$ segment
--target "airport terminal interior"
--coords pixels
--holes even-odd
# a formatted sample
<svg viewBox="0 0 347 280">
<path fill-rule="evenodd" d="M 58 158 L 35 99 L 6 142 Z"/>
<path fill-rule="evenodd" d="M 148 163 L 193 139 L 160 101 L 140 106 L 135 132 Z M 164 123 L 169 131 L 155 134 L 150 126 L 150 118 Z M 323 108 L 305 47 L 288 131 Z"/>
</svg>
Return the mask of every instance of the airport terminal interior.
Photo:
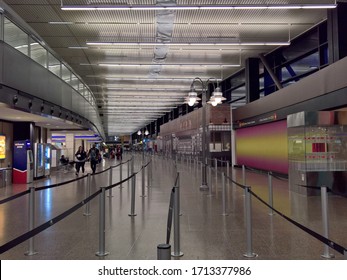
<svg viewBox="0 0 347 280">
<path fill-rule="evenodd" d="M 345 77 L 347 66 L 346 12 L 347 0 L 253 0 L 241 1 L 205 0 L 0 0 L 0 260 L 7 260 L 343 260 L 347 259 L 347 81 Z"/>
</svg>

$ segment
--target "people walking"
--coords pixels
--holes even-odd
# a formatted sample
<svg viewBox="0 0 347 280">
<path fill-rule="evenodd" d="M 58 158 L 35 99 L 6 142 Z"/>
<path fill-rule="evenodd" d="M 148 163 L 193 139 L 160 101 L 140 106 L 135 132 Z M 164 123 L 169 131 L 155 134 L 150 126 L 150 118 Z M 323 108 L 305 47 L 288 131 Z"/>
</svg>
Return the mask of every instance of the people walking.
<svg viewBox="0 0 347 280">
<path fill-rule="evenodd" d="M 75 164 L 76 171 L 76 175 L 78 175 L 81 168 L 83 174 L 85 170 L 85 162 L 87 158 L 87 155 L 82 146 L 79 146 L 78 150 L 75 155 L 76 161 L 76 166 Z"/>
<path fill-rule="evenodd" d="M 88 154 L 88 158 L 90 159 L 90 163 L 92 171 L 93 175 L 94 174 L 96 170 L 96 166 L 98 162 L 100 152 L 99 151 L 96 147 L 94 143 L 92 147 L 89 151 Z"/>
</svg>

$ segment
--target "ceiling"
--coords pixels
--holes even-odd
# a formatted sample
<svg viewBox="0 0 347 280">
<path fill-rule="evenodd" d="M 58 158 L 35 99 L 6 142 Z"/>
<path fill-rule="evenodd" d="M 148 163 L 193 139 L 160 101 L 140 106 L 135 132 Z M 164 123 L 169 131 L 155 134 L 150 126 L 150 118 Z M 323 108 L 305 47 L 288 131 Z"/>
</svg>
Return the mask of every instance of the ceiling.
<svg viewBox="0 0 347 280">
<path fill-rule="evenodd" d="M 247 57 L 253 57 L 261 53 L 266 53 L 277 47 L 272 45 L 218 45 L 214 43 L 248 43 L 287 42 L 326 18 L 327 9 L 233 9 L 167 10 L 92 10 L 76 11 L 62 10 L 60 5 L 80 5 L 87 6 L 106 5 L 114 7 L 119 5 L 174 6 L 223 5 L 240 4 L 244 5 L 275 4 L 282 6 L 288 4 L 303 4 L 301 0 L 284 0 L 270 1 L 250 0 L 246 1 L 190 0 L 62 0 L 6 0 L 4 1 L 37 32 L 52 50 L 61 56 L 89 86 L 96 98 L 105 132 L 110 136 L 128 135 L 142 128 L 184 102 L 194 78 L 199 77 L 205 81 L 210 78 L 217 79 L 224 79 L 242 68 Z M 333 0 L 304 0 L 305 4 L 334 4 Z M 177 43 L 176 45 L 152 45 L 156 42 Z M 92 43 L 109 43 L 103 46 Z M 199 43 L 189 45 L 185 43 Z"/>
</svg>

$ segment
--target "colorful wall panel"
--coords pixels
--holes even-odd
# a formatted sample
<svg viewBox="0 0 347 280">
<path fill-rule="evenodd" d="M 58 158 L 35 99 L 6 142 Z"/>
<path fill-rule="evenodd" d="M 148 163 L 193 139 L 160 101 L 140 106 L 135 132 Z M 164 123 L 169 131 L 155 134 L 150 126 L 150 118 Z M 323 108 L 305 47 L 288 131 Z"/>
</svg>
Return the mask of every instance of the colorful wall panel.
<svg viewBox="0 0 347 280">
<path fill-rule="evenodd" d="M 288 174 L 288 161 L 287 128 L 287 124 L 286 120 L 276 122 L 250 127 L 238 129 L 236 131 L 236 164 L 243 165 L 263 170 L 278 172 L 284 174 Z"/>
</svg>

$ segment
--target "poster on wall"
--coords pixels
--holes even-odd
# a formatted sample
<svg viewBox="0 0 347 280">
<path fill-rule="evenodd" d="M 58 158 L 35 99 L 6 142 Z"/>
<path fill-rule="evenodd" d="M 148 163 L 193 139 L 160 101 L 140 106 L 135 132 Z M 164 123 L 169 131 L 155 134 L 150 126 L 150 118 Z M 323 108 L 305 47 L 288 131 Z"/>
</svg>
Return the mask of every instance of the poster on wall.
<svg viewBox="0 0 347 280">
<path fill-rule="evenodd" d="M 2 135 L 0 135 L 0 159 L 5 159 L 6 157 L 6 136 Z"/>
</svg>

